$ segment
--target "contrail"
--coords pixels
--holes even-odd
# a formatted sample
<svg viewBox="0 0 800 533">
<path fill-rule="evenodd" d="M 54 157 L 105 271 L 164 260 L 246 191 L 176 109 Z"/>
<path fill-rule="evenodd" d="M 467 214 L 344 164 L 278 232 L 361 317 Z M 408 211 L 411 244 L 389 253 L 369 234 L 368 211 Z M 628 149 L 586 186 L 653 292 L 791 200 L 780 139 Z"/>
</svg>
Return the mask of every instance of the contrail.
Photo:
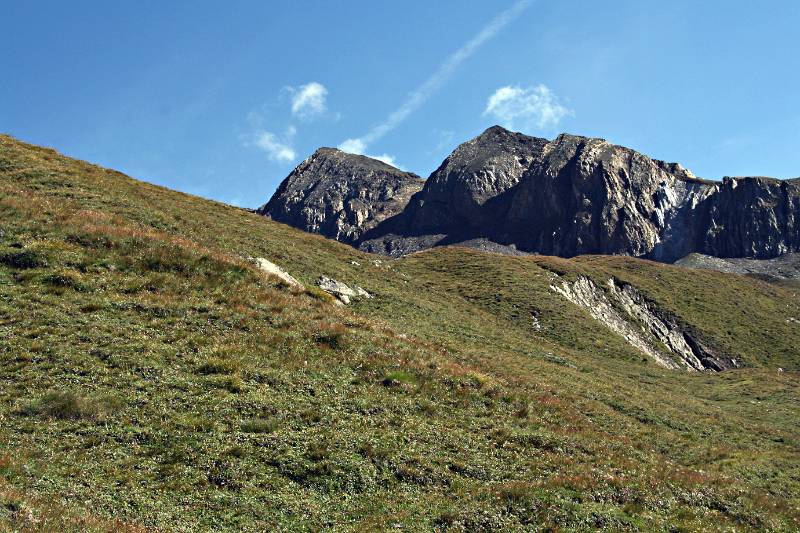
<svg viewBox="0 0 800 533">
<path fill-rule="evenodd" d="M 440 66 L 424 83 L 411 93 L 399 108 L 393 112 L 381 123 L 374 127 L 363 136 L 353 139 L 348 139 L 341 144 L 340 148 L 347 151 L 362 153 L 368 145 L 380 139 L 387 133 L 395 128 L 422 105 L 450 78 L 454 71 L 482 45 L 508 24 L 517 18 L 530 4 L 532 0 L 519 0 L 512 6 L 498 15 L 484 27 L 471 39 L 445 60 Z"/>
</svg>

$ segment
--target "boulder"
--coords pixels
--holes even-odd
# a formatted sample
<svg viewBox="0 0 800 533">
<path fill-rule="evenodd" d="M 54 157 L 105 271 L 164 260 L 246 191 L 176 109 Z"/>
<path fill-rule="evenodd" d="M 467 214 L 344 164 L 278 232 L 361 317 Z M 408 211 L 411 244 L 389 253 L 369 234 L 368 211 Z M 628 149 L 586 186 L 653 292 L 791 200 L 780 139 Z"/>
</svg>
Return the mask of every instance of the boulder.
<svg viewBox="0 0 800 533">
<path fill-rule="evenodd" d="M 372 294 L 371 294 L 367 291 L 359 286 L 355 286 L 354 289 L 356 293 L 357 296 L 362 297 L 369 299 L 373 298 Z"/>
<path fill-rule="evenodd" d="M 352 298 L 361 297 L 369 299 L 373 297 L 368 291 L 358 286 L 350 287 L 346 284 L 325 276 L 321 276 L 317 282 L 318 286 L 324 291 L 335 297 L 340 304 L 349 304 Z"/>
<path fill-rule="evenodd" d="M 352 289 L 347 285 L 336 280 L 322 275 L 318 280 L 317 285 L 324 291 L 330 294 L 343 304 L 350 304 L 350 298 L 357 296 L 356 291 Z"/>
<path fill-rule="evenodd" d="M 265 258 L 258 257 L 252 259 L 258 268 L 260 270 L 268 274 L 276 277 L 280 279 L 290 286 L 299 289 L 304 289 L 304 285 L 280 267 Z"/>
</svg>

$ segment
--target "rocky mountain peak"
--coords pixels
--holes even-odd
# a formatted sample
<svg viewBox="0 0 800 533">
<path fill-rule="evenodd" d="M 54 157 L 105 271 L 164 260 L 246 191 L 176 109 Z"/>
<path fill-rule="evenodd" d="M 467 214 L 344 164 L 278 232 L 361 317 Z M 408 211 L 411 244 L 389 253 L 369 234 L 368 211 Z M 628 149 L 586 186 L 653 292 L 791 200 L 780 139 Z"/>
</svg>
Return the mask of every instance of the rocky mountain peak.
<svg viewBox="0 0 800 533">
<path fill-rule="evenodd" d="M 342 151 L 337 148 L 331 147 L 319 147 L 314 153 L 313 155 L 334 154 L 340 153 L 344 154 L 347 153 Z"/>
<path fill-rule="evenodd" d="M 368 170 L 382 170 L 390 172 L 396 172 L 403 173 L 405 172 L 382 161 L 363 155 L 343 151 L 337 148 L 329 147 L 320 147 L 305 161 L 327 159 L 357 168 Z"/>
<path fill-rule="evenodd" d="M 515 132 L 513 132 L 499 125 L 494 125 L 489 127 L 476 137 L 474 140 L 481 139 L 497 137 L 498 136 L 521 135 Z"/>
<path fill-rule="evenodd" d="M 464 168 L 474 171 L 478 171 L 494 158 L 507 158 L 511 156 L 524 157 L 530 154 L 538 154 L 547 143 L 547 139 L 533 137 L 517 132 L 513 132 L 499 126 L 492 126 L 474 138 L 459 145 L 445 160 L 439 168 L 449 167 L 454 168 Z M 441 173 L 438 169 L 431 175 L 432 179 Z"/>
<path fill-rule="evenodd" d="M 452 231 L 457 228 L 461 230 L 467 228 L 478 229 L 490 223 L 501 207 L 503 194 L 517 185 L 524 172 L 541 154 L 548 141 L 507 130 L 499 126 L 493 126 L 474 138 L 458 146 L 431 175 L 426 182 L 424 190 L 419 196 L 410 230 L 416 232 L 423 232 L 433 229 Z M 445 220 L 448 228 L 442 227 Z"/>
<path fill-rule="evenodd" d="M 281 184 L 269 202 L 257 210 L 257 212 L 293 226 L 349 243 L 355 243 L 363 233 L 385 219 L 401 212 L 413 194 L 422 188 L 423 182 L 416 174 L 402 171 L 381 161 L 364 156 L 324 147 L 298 165 Z"/>
</svg>

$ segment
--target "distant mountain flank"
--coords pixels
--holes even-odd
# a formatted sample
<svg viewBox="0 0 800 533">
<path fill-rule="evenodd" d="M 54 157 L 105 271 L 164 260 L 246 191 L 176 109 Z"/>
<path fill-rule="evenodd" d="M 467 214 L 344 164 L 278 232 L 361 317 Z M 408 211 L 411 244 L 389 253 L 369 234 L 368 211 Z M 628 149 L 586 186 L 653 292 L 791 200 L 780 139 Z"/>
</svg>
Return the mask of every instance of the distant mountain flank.
<svg viewBox="0 0 800 533">
<path fill-rule="evenodd" d="M 780 180 L 763 177 L 724 178 L 721 182 L 701 180 L 677 163 L 666 163 L 601 139 L 562 134 L 552 140 L 533 137 L 494 126 L 456 148 L 426 180 L 370 158 L 325 148 L 316 151 L 284 180 L 273 197 L 258 212 L 295 227 L 336 239 L 367 251 L 396 256 L 439 245 L 461 243 L 502 252 L 525 252 L 568 257 L 584 254 L 619 254 L 672 262 L 694 252 L 716 257 L 745 257 L 765 259 L 800 250 L 800 179 Z"/>
</svg>

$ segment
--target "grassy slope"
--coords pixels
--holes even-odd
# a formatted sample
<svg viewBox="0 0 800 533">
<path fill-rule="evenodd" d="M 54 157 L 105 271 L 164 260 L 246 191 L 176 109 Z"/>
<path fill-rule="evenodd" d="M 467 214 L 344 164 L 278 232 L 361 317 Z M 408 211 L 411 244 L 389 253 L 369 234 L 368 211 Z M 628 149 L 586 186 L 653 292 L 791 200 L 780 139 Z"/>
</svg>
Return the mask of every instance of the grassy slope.
<svg viewBox="0 0 800 533">
<path fill-rule="evenodd" d="M 237 209 L 154 186 L 0 136 L 0 525 L 46 529 L 194 528 L 317 528 L 336 523 L 367 530 L 401 524 L 410 528 L 523 528 L 531 523 L 573 529 L 797 529 L 800 498 L 798 379 L 800 327 L 786 318 L 800 316 L 800 300 L 793 290 L 737 276 L 693 271 L 625 258 L 584 257 L 575 259 L 502 257 L 461 249 L 438 249 L 375 266 L 373 257 Z M 549 289 L 549 273 L 628 281 L 676 315 L 714 348 L 739 356 L 752 368 L 720 374 L 690 374 L 661 370 Z M 366 287 L 377 296 L 341 310 L 316 290 L 294 291 L 255 272 L 241 256 L 266 256 L 309 285 L 321 274 Z"/>
</svg>

